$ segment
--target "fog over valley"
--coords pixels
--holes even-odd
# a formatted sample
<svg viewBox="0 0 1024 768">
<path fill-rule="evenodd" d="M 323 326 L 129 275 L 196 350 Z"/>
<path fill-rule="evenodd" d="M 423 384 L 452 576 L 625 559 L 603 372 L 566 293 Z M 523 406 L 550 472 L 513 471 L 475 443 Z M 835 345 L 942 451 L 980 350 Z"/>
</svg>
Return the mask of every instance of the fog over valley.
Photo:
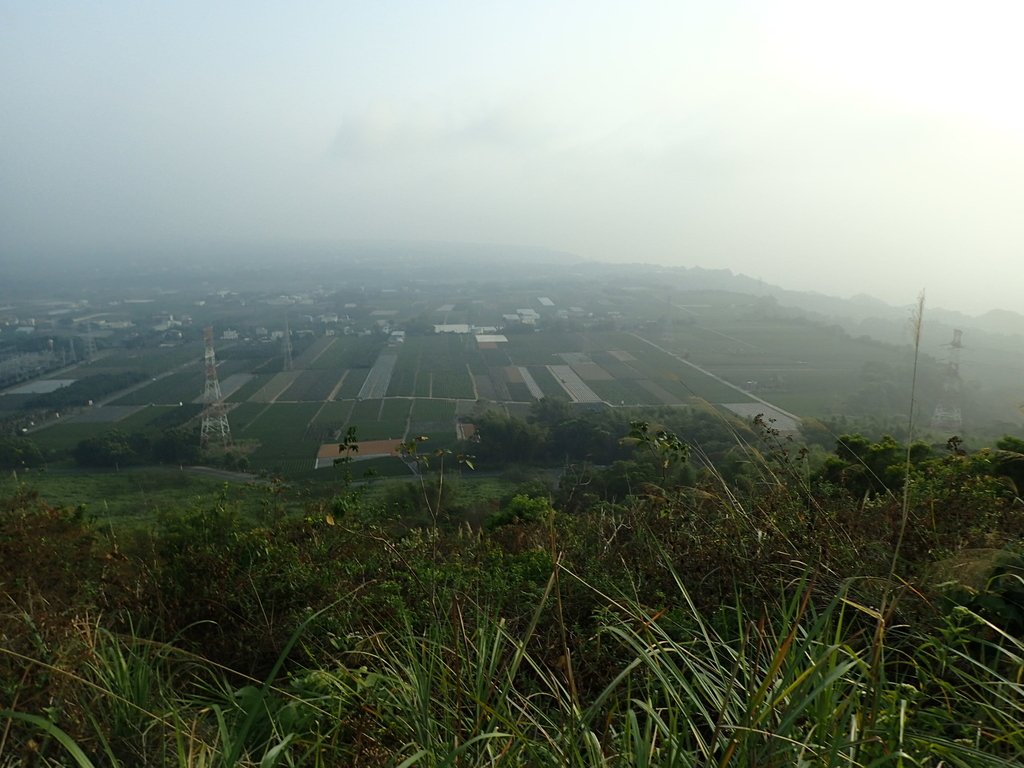
<svg viewBox="0 0 1024 768">
<path fill-rule="evenodd" d="M 974 313 L 1019 307 L 1017 272 L 1024 226 L 1016 211 L 1024 162 L 1024 112 L 1012 95 L 1024 55 L 1013 37 L 1023 13 L 1014 3 L 886 3 L 828 4 L 788 0 L 776 3 L 435 3 L 202 4 L 7 4 L 1 11 L 0 67 L 9 75 L 0 96 L 0 261 L 10 264 L 215 261 L 242 266 L 256 254 L 285 259 L 310 243 L 478 243 L 546 249 L 584 260 L 726 269 L 785 288 L 848 297 L 863 293 L 905 307 L 925 288 L 929 305 Z"/>
</svg>

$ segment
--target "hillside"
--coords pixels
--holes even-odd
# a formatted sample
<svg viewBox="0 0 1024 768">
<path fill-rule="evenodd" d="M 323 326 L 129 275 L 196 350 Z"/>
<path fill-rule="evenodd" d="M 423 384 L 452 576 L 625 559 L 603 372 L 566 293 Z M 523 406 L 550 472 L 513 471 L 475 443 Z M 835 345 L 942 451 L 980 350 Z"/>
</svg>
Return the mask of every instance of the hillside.
<svg viewBox="0 0 1024 768">
<path fill-rule="evenodd" d="M 807 453 L 769 427 L 742 437 L 713 464 L 689 441 L 661 426 L 637 420 L 621 438 L 632 456 L 606 467 L 571 465 L 559 479 L 523 475 L 493 501 L 466 496 L 467 461 L 410 442 L 407 455 L 422 470 L 418 480 L 390 485 L 384 494 L 347 482 L 348 463 L 331 497 L 310 498 L 281 482 L 237 492 L 229 488 L 163 509 L 150 529 L 97 528 L 79 506 L 52 507 L 32 491 L 33 481 L 4 485 L 0 521 L 0 588 L 10 608 L 1 614 L 0 682 L 8 709 L 1 752 L 6 764 L 74 759 L 78 765 L 633 765 L 647 763 L 749 765 L 874 765 L 896 753 L 921 765 L 1009 766 L 1022 751 L 1024 639 L 1024 512 L 1011 483 L 1023 481 L 1019 439 L 972 455 L 846 435 L 820 468 L 809 473 Z"/>
</svg>

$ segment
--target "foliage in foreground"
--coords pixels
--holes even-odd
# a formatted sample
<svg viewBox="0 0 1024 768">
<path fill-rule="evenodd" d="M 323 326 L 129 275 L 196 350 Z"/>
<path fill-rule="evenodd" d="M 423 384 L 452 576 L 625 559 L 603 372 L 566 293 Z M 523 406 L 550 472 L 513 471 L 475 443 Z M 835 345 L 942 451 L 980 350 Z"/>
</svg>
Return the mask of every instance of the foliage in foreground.
<svg viewBox="0 0 1024 768">
<path fill-rule="evenodd" d="M 990 456 L 950 456 L 915 468 L 905 506 L 887 492 L 860 494 L 860 475 L 835 464 L 813 483 L 784 454 L 762 462 L 740 489 L 707 472 L 685 487 L 662 482 L 686 452 L 666 435 L 637 426 L 631 439 L 656 459 L 653 473 L 622 503 L 592 498 L 586 477 L 569 474 L 554 501 L 515 493 L 484 530 L 448 523 L 428 478 L 422 486 L 429 522 L 409 528 L 373 514 L 352 494 L 301 519 L 265 518 L 255 526 L 225 497 L 207 499 L 169 518 L 152 534 L 119 541 L 100 534 L 74 511 L 51 508 L 27 491 L 5 502 L 0 513 L 0 586 L 6 598 L 0 617 L 0 765 L 577 765 L 582 766 L 1007 765 L 1024 753 L 1024 582 L 1020 554 L 1024 521 L 1016 494 L 990 470 Z M 890 558 L 901 536 L 905 546 L 894 575 Z"/>
</svg>

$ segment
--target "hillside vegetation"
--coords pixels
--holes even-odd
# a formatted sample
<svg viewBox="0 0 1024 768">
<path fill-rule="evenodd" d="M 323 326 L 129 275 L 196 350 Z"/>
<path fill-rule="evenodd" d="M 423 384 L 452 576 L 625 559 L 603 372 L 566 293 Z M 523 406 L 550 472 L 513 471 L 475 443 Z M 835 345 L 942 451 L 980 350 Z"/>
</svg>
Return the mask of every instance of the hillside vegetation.
<svg viewBox="0 0 1024 768">
<path fill-rule="evenodd" d="M 979 766 L 1015 764 L 1024 750 L 1024 508 L 1016 490 L 1024 477 L 1024 442 L 1008 437 L 995 448 L 968 454 L 956 439 L 944 449 L 849 435 L 813 467 L 806 448 L 760 421 L 708 455 L 688 433 L 702 422 L 668 426 L 636 418 L 616 435 L 582 420 L 571 433 L 560 416 L 539 406 L 532 422 L 483 422 L 479 458 L 498 466 L 515 447 L 575 441 L 607 456 L 600 465 L 570 460 L 557 486 L 528 473 L 501 498 L 482 506 L 461 499 L 473 459 L 411 440 L 405 451 L 419 478 L 381 495 L 349 480 L 352 467 L 340 467 L 331 496 L 315 496 L 276 482 L 238 501 L 226 488 L 164 511 L 151 529 L 100 527 L 78 506 L 53 507 L 24 483 L 0 503 L 0 765 L 443 766 Z"/>
</svg>

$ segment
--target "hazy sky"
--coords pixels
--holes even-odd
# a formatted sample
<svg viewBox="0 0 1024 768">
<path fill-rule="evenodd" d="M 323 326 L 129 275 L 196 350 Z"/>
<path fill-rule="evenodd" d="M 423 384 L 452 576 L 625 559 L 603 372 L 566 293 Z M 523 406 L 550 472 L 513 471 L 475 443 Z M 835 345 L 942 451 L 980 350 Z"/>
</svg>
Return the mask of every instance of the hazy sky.
<svg viewBox="0 0 1024 768">
<path fill-rule="evenodd" d="M 597 259 L 725 267 L 789 287 L 847 295 L 864 291 L 896 303 L 909 303 L 925 287 L 931 304 L 971 310 L 1024 308 L 1024 102 L 1019 81 L 1024 73 L 1024 3 L 938 0 L 619 2 L 429 2 L 190 2 L 0 2 L 0 258 L 38 252 L 283 239 L 427 239 L 541 245 Z"/>
</svg>

